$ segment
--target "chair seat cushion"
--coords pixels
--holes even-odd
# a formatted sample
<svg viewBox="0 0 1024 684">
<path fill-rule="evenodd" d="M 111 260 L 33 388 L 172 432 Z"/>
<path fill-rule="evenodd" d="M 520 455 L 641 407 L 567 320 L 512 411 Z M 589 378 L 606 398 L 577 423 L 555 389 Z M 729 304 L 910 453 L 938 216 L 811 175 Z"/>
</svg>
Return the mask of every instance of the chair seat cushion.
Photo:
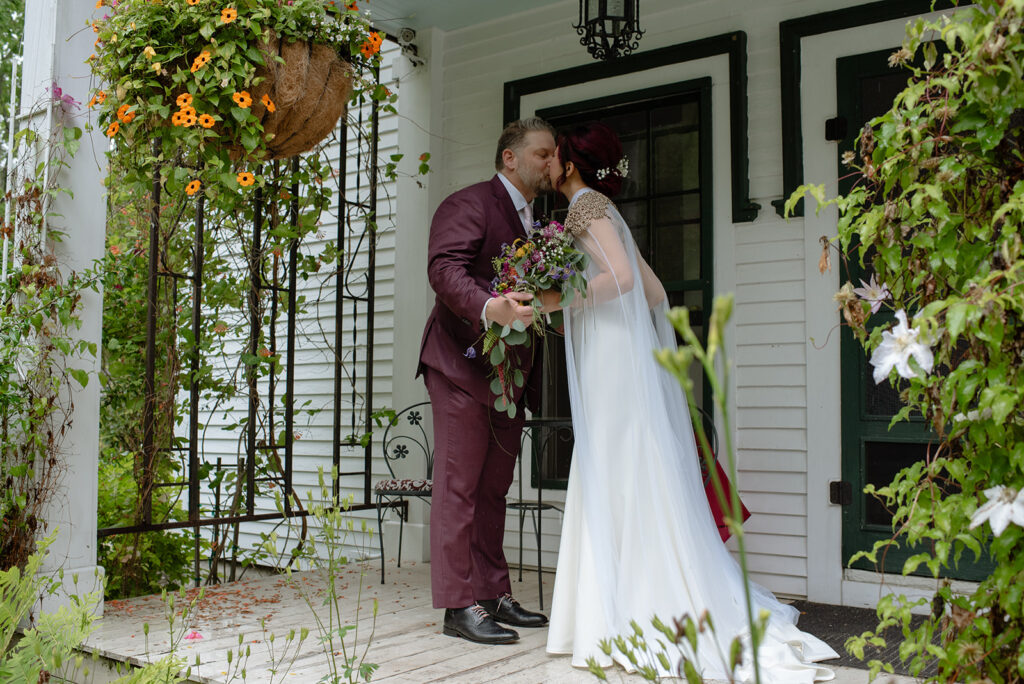
<svg viewBox="0 0 1024 684">
<path fill-rule="evenodd" d="M 374 488 L 375 492 L 382 493 L 403 494 L 428 495 L 432 492 L 432 480 L 426 479 L 387 479 L 377 482 Z"/>
</svg>

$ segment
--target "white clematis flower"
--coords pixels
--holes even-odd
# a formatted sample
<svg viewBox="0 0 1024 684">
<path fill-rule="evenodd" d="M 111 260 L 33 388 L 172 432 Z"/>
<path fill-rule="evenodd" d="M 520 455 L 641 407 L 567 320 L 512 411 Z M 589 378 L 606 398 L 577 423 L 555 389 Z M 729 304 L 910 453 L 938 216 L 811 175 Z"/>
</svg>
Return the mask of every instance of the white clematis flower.
<svg viewBox="0 0 1024 684">
<path fill-rule="evenodd" d="M 895 313 L 898 324 L 890 330 L 882 332 L 882 341 L 872 354 L 870 362 L 874 368 L 873 377 L 877 385 L 887 378 L 894 366 L 900 376 L 908 379 L 918 375 L 909 365 L 909 360 L 912 355 L 919 366 L 926 374 L 932 370 L 934 359 L 930 348 L 919 340 L 920 330 L 909 327 L 905 311 L 901 309 Z"/>
<path fill-rule="evenodd" d="M 865 283 L 861 278 L 860 282 L 862 287 L 853 289 L 853 293 L 871 304 L 871 313 L 877 313 L 881 307 L 883 302 L 891 297 L 891 294 L 887 287 L 884 283 L 879 285 L 876 280 L 876 275 L 872 274 L 869 282 Z"/>
<path fill-rule="evenodd" d="M 1019 492 L 1012 488 L 1001 485 L 987 489 L 984 493 L 988 501 L 975 512 L 971 519 L 969 528 L 973 529 L 988 521 L 995 536 L 999 536 L 1011 522 L 1024 528 L 1024 490 Z"/>
</svg>

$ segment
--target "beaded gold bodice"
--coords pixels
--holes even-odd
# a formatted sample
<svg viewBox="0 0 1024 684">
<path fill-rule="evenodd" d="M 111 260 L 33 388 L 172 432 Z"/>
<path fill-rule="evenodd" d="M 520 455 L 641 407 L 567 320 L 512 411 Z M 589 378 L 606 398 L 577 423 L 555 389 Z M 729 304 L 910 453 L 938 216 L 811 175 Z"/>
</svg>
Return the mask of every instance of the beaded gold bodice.
<svg viewBox="0 0 1024 684">
<path fill-rule="evenodd" d="M 589 228 L 591 222 L 608 216 L 608 208 L 613 205 L 612 201 L 602 193 L 591 190 L 580 195 L 569 209 L 565 223 L 566 228 L 574 235 L 578 235 Z"/>
</svg>

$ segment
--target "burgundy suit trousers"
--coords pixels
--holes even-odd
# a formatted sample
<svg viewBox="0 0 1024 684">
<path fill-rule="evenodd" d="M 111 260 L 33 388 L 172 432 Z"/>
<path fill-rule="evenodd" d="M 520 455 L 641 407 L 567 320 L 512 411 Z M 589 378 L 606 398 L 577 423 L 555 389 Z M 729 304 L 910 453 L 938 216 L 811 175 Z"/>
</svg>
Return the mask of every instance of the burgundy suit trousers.
<svg viewBox="0 0 1024 684">
<path fill-rule="evenodd" d="M 511 419 L 478 402 L 435 369 L 426 368 L 425 381 L 432 403 L 435 447 L 430 523 L 432 599 L 434 608 L 463 608 L 479 600 L 493 599 L 511 590 L 508 567 L 503 550 L 504 527 L 506 518 L 506 495 L 513 480 L 516 460 L 520 450 L 523 418 Z"/>
</svg>

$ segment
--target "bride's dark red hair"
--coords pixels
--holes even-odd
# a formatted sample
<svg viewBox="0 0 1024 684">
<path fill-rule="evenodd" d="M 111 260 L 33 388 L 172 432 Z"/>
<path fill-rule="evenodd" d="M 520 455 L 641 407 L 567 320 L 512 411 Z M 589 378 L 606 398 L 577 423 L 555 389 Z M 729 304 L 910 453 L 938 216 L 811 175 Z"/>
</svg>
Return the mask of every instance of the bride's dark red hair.
<svg viewBox="0 0 1024 684">
<path fill-rule="evenodd" d="M 598 121 L 577 126 L 571 130 L 560 133 L 557 138 L 558 158 L 564 168 L 568 162 L 572 162 L 586 185 L 610 197 L 616 196 L 621 191 L 622 177 L 616 169 L 622 157 L 622 145 L 616 133 L 608 126 Z M 563 175 L 556 181 L 556 189 L 565 181 L 564 169 Z M 605 169 L 610 171 L 598 179 L 599 169 Z"/>
</svg>

